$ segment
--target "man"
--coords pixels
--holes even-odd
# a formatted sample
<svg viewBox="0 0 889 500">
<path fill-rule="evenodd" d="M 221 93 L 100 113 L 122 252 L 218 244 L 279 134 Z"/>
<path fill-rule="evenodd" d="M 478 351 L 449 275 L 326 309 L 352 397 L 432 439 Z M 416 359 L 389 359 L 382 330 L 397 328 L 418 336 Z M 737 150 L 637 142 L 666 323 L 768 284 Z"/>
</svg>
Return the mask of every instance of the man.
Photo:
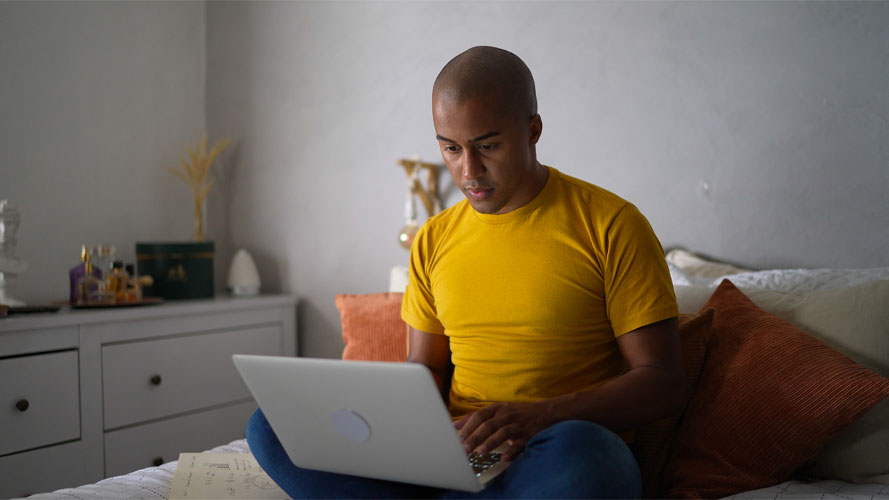
<svg viewBox="0 0 889 500">
<path fill-rule="evenodd" d="M 682 374 L 673 290 L 661 247 L 647 222 L 633 205 L 602 189 L 539 164 L 535 148 L 542 131 L 533 78 L 526 65 L 512 53 L 492 47 L 475 47 L 455 57 L 442 69 L 433 86 L 433 122 L 444 161 L 466 200 L 429 219 L 419 231 L 411 251 L 410 279 L 401 314 L 410 327 L 409 361 L 428 366 L 445 398 L 466 451 L 485 453 L 499 447 L 512 465 L 477 496 L 486 498 L 545 497 L 640 497 L 642 490 L 639 470 L 626 442 L 636 426 L 677 412 L 682 400 Z M 472 495 L 310 471 L 269 472 L 291 495 L 350 496 L 455 497 Z M 274 436 L 269 429 L 253 435 Z"/>
</svg>

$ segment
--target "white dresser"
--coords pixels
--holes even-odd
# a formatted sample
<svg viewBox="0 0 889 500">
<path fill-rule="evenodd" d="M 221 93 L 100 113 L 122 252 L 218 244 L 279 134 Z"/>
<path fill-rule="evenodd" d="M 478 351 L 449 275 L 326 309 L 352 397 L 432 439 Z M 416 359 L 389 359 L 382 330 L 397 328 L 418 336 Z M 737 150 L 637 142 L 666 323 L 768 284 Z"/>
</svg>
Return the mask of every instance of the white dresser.
<svg viewBox="0 0 889 500">
<path fill-rule="evenodd" d="M 234 353 L 296 355 L 296 298 L 280 295 L 248 298 L 168 302 L 162 305 L 94 310 L 64 310 L 57 313 L 11 316 L 0 321 L 0 498 L 15 497 L 83 484 L 179 458 L 179 452 L 198 452 L 243 436 L 246 423 L 256 406 L 231 362 Z"/>
</svg>

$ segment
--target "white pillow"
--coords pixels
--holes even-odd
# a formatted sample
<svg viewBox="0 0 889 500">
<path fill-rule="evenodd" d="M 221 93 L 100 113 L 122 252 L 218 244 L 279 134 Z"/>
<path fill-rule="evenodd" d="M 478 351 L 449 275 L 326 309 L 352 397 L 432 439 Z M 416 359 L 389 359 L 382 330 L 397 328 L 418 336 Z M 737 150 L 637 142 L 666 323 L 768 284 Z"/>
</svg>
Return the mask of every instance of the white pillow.
<svg viewBox="0 0 889 500">
<path fill-rule="evenodd" d="M 889 266 L 880 268 L 844 269 L 777 269 L 740 273 L 717 278 L 708 284 L 717 285 L 724 278 L 730 279 L 739 289 L 761 289 L 799 293 L 804 293 L 819 290 L 844 288 L 879 280 L 889 280 Z"/>
<path fill-rule="evenodd" d="M 787 293 L 765 290 L 745 290 L 751 300 L 764 310 L 787 320 L 802 330 L 813 335 L 853 359 L 858 363 L 889 378 L 889 306 L 889 280 L 881 280 L 844 288 L 819 290 L 804 294 Z"/>
<path fill-rule="evenodd" d="M 769 290 L 790 293 L 802 294 L 818 290 L 840 289 L 880 280 L 889 280 L 889 267 L 853 269 L 778 269 L 746 272 L 705 279 L 693 277 L 676 265 L 668 261 L 668 265 L 675 290 L 680 313 L 692 314 L 697 313 L 722 280 L 727 279 L 749 296 L 756 290 Z M 777 312 L 757 304 L 766 311 L 781 316 Z"/>
<path fill-rule="evenodd" d="M 886 398 L 875 406 L 867 413 L 837 435 L 824 446 L 817 457 L 806 469 L 807 473 L 819 478 L 844 480 L 848 482 L 866 484 L 889 484 L 889 464 L 886 459 L 889 452 L 889 398 Z"/>
<path fill-rule="evenodd" d="M 740 268 L 733 265 L 704 258 L 691 252 L 680 249 L 672 249 L 665 256 L 668 264 L 674 265 L 683 271 L 693 280 L 711 280 L 723 276 L 749 271 L 749 269 Z"/>
<path fill-rule="evenodd" d="M 703 286 L 687 284 L 677 284 L 674 280 L 674 290 L 680 314 L 697 314 L 701 309 L 716 289 L 716 286 Z"/>
</svg>

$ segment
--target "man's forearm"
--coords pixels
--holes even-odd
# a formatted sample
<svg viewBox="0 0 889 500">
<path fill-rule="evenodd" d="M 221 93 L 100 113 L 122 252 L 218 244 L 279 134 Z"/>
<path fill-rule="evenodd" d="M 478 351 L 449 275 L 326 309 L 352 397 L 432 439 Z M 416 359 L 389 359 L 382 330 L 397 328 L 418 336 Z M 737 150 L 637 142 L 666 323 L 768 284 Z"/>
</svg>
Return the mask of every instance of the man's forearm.
<svg viewBox="0 0 889 500">
<path fill-rule="evenodd" d="M 642 424 L 672 415 L 681 410 L 684 394 L 682 381 L 677 382 L 675 374 L 658 367 L 641 366 L 634 369 L 593 390 L 560 396 L 540 402 L 542 410 L 551 420 L 550 425 L 557 422 L 576 419 L 593 421 L 614 431 L 621 431 L 635 428 Z"/>
</svg>

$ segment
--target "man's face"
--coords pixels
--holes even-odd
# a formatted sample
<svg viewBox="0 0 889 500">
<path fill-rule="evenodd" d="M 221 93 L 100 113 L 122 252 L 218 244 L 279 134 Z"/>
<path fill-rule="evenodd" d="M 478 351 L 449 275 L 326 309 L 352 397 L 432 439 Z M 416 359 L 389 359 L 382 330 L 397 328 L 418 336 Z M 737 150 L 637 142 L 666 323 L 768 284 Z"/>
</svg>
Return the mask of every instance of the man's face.
<svg viewBox="0 0 889 500">
<path fill-rule="evenodd" d="M 489 214 L 503 214 L 516 209 L 531 201 L 540 189 L 538 167 L 534 148 L 543 127 L 539 115 L 522 119 L 512 110 L 505 109 L 497 97 L 455 103 L 445 99 L 435 99 L 433 103 L 433 121 L 443 159 L 455 183 L 462 191 L 471 205 L 477 212 Z"/>
</svg>

